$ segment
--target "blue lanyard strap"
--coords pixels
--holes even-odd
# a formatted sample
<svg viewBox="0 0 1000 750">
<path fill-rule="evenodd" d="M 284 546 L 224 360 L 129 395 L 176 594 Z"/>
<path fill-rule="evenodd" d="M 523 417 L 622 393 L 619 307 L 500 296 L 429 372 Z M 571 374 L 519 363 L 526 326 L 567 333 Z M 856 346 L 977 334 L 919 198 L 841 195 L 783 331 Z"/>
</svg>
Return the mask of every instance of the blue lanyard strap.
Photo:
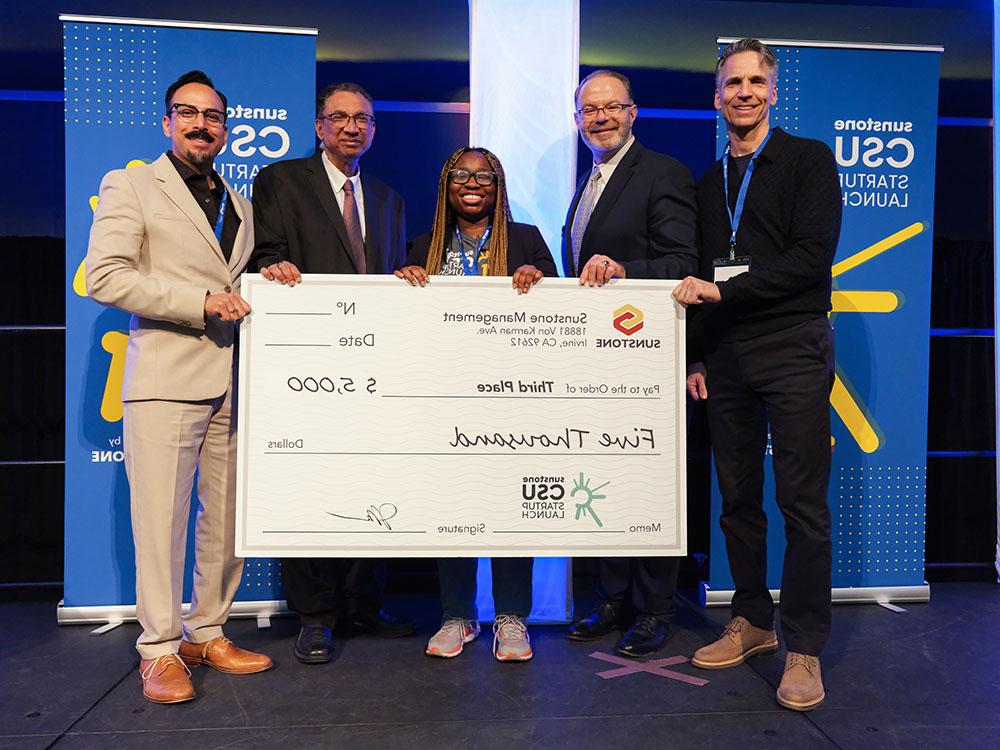
<svg viewBox="0 0 1000 750">
<path fill-rule="evenodd" d="M 228 192 L 224 187 L 219 209 L 219 213 L 214 228 L 214 233 L 221 246 L 222 231 L 224 222 L 224 218 L 228 202 Z"/>
<path fill-rule="evenodd" d="M 731 229 L 730 244 L 730 259 L 735 259 L 736 238 L 742 215 L 749 185 L 755 166 L 757 158 L 770 139 L 772 132 L 771 130 L 754 151 L 741 182 L 738 193 L 734 211 L 729 204 L 729 177 L 728 162 L 731 146 L 727 144 L 723 157 L 724 191 L 724 199 L 729 217 Z"/>
<path fill-rule="evenodd" d="M 455 232 L 457 247 L 465 276 L 474 276 L 479 275 L 479 267 L 478 262 L 484 247 L 488 241 L 492 227 L 488 226 L 481 237 L 479 239 L 471 261 L 466 257 L 461 232 L 456 225 Z"/>
</svg>

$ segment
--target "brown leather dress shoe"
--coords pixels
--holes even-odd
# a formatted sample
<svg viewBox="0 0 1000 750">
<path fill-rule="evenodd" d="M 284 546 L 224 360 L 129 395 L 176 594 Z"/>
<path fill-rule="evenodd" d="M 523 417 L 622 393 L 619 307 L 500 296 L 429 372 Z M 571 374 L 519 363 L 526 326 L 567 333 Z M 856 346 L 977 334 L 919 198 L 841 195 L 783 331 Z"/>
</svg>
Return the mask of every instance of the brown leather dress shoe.
<svg viewBox="0 0 1000 750">
<path fill-rule="evenodd" d="M 773 628 L 767 630 L 755 627 L 747 620 L 741 616 L 735 616 L 727 625 L 722 635 L 718 640 L 699 649 L 695 652 L 691 661 L 694 666 L 704 669 L 723 669 L 741 664 L 753 655 L 774 653 L 778 647 L 778 642 Z"/>
<path fill-rule="evenodd" d="M 180 644 L 179 654 L 184 663 L 189 666 L 205 665 L 227 674 L 249 674 L 267 670 L 274 664 L 268 656 L 242 649 L 223 636 L 202 643 L 197 644 L 182 640 Z"/>
<path fill-rule="evenodd" d="M 141 659 L 139 668 L 144 696 L 152 702 L 161 703 L 177 703 L 192 700 L 195 694 L 188 669 L 177 655 L 172 653 L 152 659 Z"/>
<path fill-rule="evenodd" d="M 825 694 L 818 657 L 792 652 L 788 652 L 783 676 L 776 694 L 777 700 L 784 707 L 799 711 L 808 711 L 820 705 L 825 698 Z"/>
</svg>

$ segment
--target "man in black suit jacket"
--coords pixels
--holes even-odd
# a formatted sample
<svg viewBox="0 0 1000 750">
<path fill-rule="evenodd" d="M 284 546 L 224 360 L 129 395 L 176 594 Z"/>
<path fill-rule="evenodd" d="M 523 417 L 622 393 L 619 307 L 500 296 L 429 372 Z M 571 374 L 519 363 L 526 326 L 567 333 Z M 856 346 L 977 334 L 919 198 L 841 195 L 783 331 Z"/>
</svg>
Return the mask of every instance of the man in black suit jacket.
<svg viewBox="0 0 1000 750">
<path fill-rule="evenodd" d="M 365 91 L 355 84 L 331 84 L 319 95 L 324 101 L 317 106 L 316 132 L 323 145 L 312 157 L 282 161 L 264 168 L 254 180 L 255 246 L 253 261 L 266 277 L 285 282 L 294 282 L 296 273 L 289 274 L 289 264 L 298 272 L 351 274 L 360 273 L 388 274 L 401 266 L 406 256 L 406 237 L 403 199 L 395 190 L 370 174 L 359 174 L 358 160 L 371 146 L 375 132 L 372 103 L 367 93 L 359 93 L 346 85 Z M 356 202 L 363 217 L 364 269 L 352 251 L 343 211 L 343 185 L 349 173 L 354 183 L 360 180 L 360 189 L 355 189 Z M 330 118 L 345 115 L 344 107 L 358 110 L 358 116 L 372 119 L 363 126 L 353 117 L 340 124 Z M 338 192 L 334 192 L 333 181 L 338 181 Z"/>
<path fill-rule="evenodd" d="M 405 261 L 404 203 L 400 195 L 380 180 L 360 173 L 359 160 L 372 144 L 375 127 L 372 97 L 358 84 L 341 83 L 328 86 L 317 97 L 316 133 L 323 146 L 312 157 L 278 162 L 263 169 L 255 179 L 253 196 L 255 248 L 251 263 L 265 278 L 294 286 L 304 273 L 390 274 Z M 354 628 L 388 637 L 412 634 L 413 622 L 392 617 L 382 609 L 386 562 L 372 559 L 291 558 L 280 561 L 287 605 L 301 616 L 301 629 L 293 652 L 303 663 L 324 663 L 332 659 L 332 628 L 338 616 L 345 611 Z"/>
<path fill-rule="evenodd" d="M 567 275 L 578 275 L 581 284 L 602 286 L 613 278 L 683 278 L 697 269 L 695 187 L 689 170 L 674 158 L 645 149 L 630 132 L 637 115 L 630 83 L 623 74 L 602 69 L 587 76 L 576 90 L 576 122 L 582 138 L 593 154 L 594 164 L 589 174 L 580 181 L 563 229 L 563 260 Z M 590 614 L 569 626 L 570 639 L 586 641 L 599 639 L 621 625 L 632 623 L 615 647 L 623 655 L 639 657 L 664 647 L 673 610 L 679 565 L 679 558 L 605 558 L 600 561 L 599 604 Z"/>
</svg>

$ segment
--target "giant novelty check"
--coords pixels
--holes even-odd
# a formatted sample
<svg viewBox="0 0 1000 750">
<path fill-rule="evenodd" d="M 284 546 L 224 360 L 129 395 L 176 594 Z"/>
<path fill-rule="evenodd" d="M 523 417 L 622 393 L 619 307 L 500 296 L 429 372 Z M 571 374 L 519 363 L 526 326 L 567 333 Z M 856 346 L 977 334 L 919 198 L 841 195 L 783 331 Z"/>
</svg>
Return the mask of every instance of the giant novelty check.
<svg viewBox="0 0 1000 750">
<path fill-rule="evenodd" d="M 684 313 L 669 295 L 676 281 L 620 281 L 601 288 L 581 288 L 575 280 L 545 279 L 524 296 L 516 293 L 508 279 L 434 277 L 428 286 L 417 289 L 394 277 L 307 275 L 294 289 L 247 275 L 241 290 L 254 312 L 241 326 L 236 544 L 239 556 L 367 556 L 392 557 L 682 555 L 686 552 L 685 394 Z"/>
</svg>

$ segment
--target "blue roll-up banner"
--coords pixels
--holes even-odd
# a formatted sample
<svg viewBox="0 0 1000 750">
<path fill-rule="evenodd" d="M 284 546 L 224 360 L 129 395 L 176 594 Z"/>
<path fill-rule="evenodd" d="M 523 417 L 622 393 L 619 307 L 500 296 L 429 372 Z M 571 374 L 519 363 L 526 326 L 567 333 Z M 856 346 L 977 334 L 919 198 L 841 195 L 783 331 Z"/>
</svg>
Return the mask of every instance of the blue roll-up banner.
<svg viewBox="0 0 1000 750">
<path fill-rule="evenodd" d="M 250 198 L 253 178 L 260 169 L 278 159 L 306 156 L 314 150 L 315 30 L 110 18 L 61 16 L 64 26 L 66 180 L 66 390 L 64 599 L 59 610 L 59 622 L 100 622 L 134 618 L 135 576 L 128 485 L 122 461 L 121 391 L 129 316 L 86 299 L 83 264 L 100 182 L 108 171 L 152 162 L 170 147 L 161 129 L 166 88 L 187 70 L 202 69 L 228 97 L 229 143 L 216 160 L 215 169 L 240 193 Z M 282 598 L 277 561 L 248 559 L 234 611 L 251 614 L 274 611 Z M 184 598 L 190 595 L 192 554 L 189 546 Z"/>
<path fill-rule="evenodd" d="M 843 224 L 833 271 L 832 325 L 835 331 L 836 381 L 831 395 L 833 462 L 829 493 L 833 530 L 833 601 L 924 601 L 930 597 L 924 578 L 924 533 L 931 261 L 940 48 L 769 41 L 779 60 L 778 103 L 772 108 L 771 122 L 793 134 L 825 141 L 836 155 L 843 197 Z M 768 586 L 774 593 L 780 586 L 784 548 L 784 523 L 774 500 L 774 479 L 768 458 L 764 494 L 768 517 Z M 702 593 L 703 604 L 728 604 L 734 588 L 721 531 L 714 522 L 711 541 L 711 576 Z M 713 481 L 712 512 L 716 523 L 721 511 L 721 498 Z M 720 121 L 717 153 L 721 156 L 726 136 Z"/>
</svg>

